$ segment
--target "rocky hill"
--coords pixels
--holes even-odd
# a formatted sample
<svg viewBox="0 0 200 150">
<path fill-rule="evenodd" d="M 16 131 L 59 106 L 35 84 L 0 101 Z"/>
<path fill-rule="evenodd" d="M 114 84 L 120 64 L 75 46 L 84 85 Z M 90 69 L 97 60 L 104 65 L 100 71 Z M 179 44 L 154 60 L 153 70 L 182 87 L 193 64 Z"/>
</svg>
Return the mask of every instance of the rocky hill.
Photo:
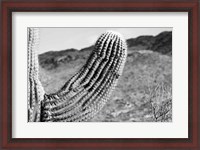
<svg viewBox="0 0 200 150">
<path fill-rule="evenodd" d="M 156 36 L 140 36 L 136 38 L 128 39 L 127 42 L 129 53 L 136 50 L 149 50 L 157 52 L 162 54 L 166 54 L 171 55 L 172 53 L 172 32 L 166 32 L 168 31 L 164 32 L 163 32 Z M 93 50 L 94 46 L 90 46 L 80 50 L 74 49 L 68 49 L 60 51 L 50 51 L 39 55 L 39 62 L 42 68 L 49 69 L 47 70 L 53 69 L 66 62 L 69 62 L 74 61 L 78 59 L 86 59 L 92 50 Z"/>
<path fill-rule="evenodd" d="M 172 32 L 166 31 L 161 33 L 156 36 L 140 36 L 136 38 L 130 39 L 127 40 L 127 43 L 130 50 L 150 50 L 158 52 L 164 54 L 171 54 L 172 50 Z"/>
</svg>

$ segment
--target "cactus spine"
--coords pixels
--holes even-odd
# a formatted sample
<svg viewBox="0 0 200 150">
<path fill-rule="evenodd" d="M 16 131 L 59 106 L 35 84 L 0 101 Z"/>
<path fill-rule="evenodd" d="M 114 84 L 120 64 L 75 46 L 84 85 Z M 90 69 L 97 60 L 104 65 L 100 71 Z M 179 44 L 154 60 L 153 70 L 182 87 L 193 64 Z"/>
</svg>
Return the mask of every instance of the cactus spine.
<svg viewBox="0 0 200 150">
<path fill-rule="evenodd" d="M 28 49 L 29 53 L 28 61 L 30 62 L 28 71 L 30 80 L 28 85 L 29 87 L 29 97 L 28 97 L 30 110 L 36 110 L 31 112 L 29 116 L 29 121 L 57 122 L 75 122 L 86 121 L 90 119 L 95 116 L 95 114 L 99 112 L 106 103 L 115 87 L 120 76 L 121 76 L 125 62 L 127 53 L 127 47 L 125 41 L 119 33 L 108 31 L 101 35 L 96 42 L 95 47 L 86 63 L 72 78 L 68 80 L 65 84 L 58 92 L 51 94 L 45 94 L 41 84 L 38 79 L 38 62 L 36 54 L 36 47 L 39 36 L 38 35 L 38 29 L 30 28 L 29 31 Z"/>
</svg>

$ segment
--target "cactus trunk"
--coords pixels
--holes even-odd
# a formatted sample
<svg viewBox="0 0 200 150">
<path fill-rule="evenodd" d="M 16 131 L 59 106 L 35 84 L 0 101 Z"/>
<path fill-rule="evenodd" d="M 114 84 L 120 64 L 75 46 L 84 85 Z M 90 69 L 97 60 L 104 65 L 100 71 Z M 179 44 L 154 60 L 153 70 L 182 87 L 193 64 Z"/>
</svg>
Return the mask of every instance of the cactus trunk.
<svg viewBox="0 0 200 150">
<path fill-rule="evenodd" d="M 39 29 L 35 28 L 28 28 L 28 121 L 31 122 L 39 122 L 41 118 L 41 102 L 44 98 L 44 90 L 39 79 L 39 71 L 38 58 L 37 54 L 39 43 Z"/>
</svg>

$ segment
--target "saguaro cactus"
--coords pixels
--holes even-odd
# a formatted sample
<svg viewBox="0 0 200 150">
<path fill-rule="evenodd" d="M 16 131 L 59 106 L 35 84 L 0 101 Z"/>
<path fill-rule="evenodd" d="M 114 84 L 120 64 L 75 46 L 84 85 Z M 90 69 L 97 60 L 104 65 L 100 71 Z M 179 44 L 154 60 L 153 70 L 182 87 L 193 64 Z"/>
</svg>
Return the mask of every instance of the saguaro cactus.
<svg viewBox="0 0 200 150">
<path fill-rule="evenodd" d="M 90 55 L 86 63 L 72 78 L 67 81 L 64 85 L 58 92 L 51 94 L 45 94 L 41 84 L 38 79 L 38 61 L 35 54 L 37 40 L 38 38 L 38 29 L 30 28 L 29 31 L 29 45 L 28 49 L 29 53 L 29 70 L 29 98 L 28 96 L 29 104 L 29 121 L 59 122 L 72 121 L 77 122 L 82 121 L 86 121 L 90 119 L 98 112 L 99 112 L 106 103 L 116 85 L 118 80 L 122 73 L 123 68 L 125 63 L 127 52 L 127 47 L 125 41 L 119 33 L 108 31 L 101 35 L 97 41 L 94 49 Z"/>
</svg>

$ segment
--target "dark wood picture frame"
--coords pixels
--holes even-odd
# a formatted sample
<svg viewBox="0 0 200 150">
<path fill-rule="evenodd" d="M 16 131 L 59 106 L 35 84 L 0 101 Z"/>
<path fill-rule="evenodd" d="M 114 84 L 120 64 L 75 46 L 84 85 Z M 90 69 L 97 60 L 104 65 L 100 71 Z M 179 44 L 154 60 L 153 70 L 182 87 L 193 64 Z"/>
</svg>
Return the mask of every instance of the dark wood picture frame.
<svg viewBox="0 0 200 150">
<path fill-rule="evenodd" d="M 0 104 L 1 116 L 0 120 L 1 122 L 0 131 L 1 147 L 2 149 L 31 148 L 52 148 L 56 149 L 61 148 L 70 149 L 74 148 L 81 149 L 106 149 L 116 148 L 121 149 L 186 149 L 191 149 L 195 150 L 200 149 L 200 141 L 199 134 L 200 128 L 199 93 L 198 95 L 199 87 L 199 48 L 198 44 L 200 39 L 199 38 L 199 0 L 122 0 L 94 0 L 96 1 L 88 0 L 56 0 L 52 1 L 48 0 L 9 0 L 0 2 L 2 6 L 1 27 L 1 33 L 2 31 L 1 41 L 2 45 L 0 55 L 0 67 L 1 99 L 1 106 Z M 12 138 L 12 88 L 12 12 L 71 12 L 69 11 L 78 12 L 98 12 L 96 11 L 105 12 L 145 12 L 188 12 L 189 16 L 188 24 L 189 22 L 189 48 L 188 46 L 189 52 L 189 66 L 189 73 L 188 71 L 189 79 L 189 98 L 188 96 L 189 120 L 188 124 L 189 126 L 189 138 L 157 138 L 152 139 L 144 138 L 140 139 L 134 138 L 123 138 L 119 139 L 109 138 L 100 139 L 94 138 L 83 138 L 85 139 L 78 138 L 74 139 L 66 138 L 47 139 L 33 138 Z"/>
</svg>

